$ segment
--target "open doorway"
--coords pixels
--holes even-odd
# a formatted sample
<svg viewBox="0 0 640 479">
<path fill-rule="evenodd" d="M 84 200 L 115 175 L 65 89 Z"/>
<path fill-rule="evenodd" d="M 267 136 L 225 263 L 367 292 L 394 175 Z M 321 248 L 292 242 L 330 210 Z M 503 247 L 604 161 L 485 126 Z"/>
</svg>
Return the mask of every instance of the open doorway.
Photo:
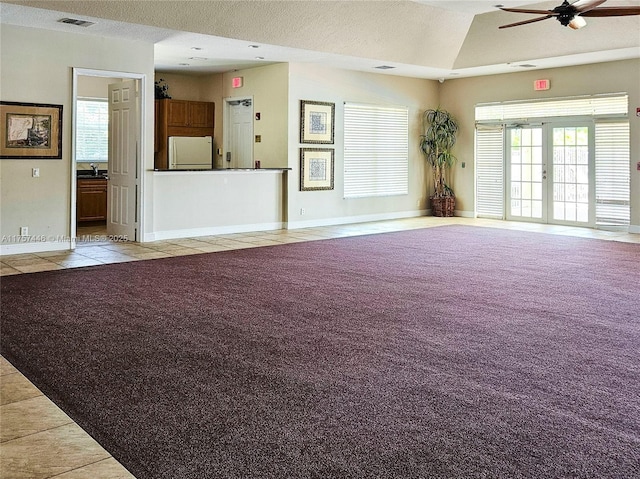
<svg viewBox="0 0 640 479">
<path fill-rule="evenodd" d="M 72 249 L 79 242 L 107 241 L 112 238 L 118 241 L 139 241 L 139 219 L 141 215 L 141 188 L 142 114 L 144 102 L 144 75 L 110 71 L 73 69 L 73 86 L 71 194 L 71 225 Z"/>
</svg>

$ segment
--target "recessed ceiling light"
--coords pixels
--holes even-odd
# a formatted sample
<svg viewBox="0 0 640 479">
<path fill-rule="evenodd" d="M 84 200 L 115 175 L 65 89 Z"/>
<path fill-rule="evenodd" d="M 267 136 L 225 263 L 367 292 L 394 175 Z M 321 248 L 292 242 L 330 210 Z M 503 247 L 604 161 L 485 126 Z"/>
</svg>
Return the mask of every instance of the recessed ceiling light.
<svg viewBox="0 0 640 479">
<path fill-rule="evenodd" d="M 382 65 L 374 67 L 375 69 L 379 69 L 384 70 L 393 69 L 397 67 L 386 65 Z"/>
<path fill-rule="evenodd" d="M 255 59 L 260 60 L 264 60 L 264 57 L 260 56 L 256 56 L 258 57 L 255 57 Z"/>
<path fill-rule="evenodd" d="M 204 61 L 209 59 L 208 58 L 202 57 L 189 57 L 190 60 Z"/>
<path fill-rule="evenodd" d="M 192 51 L 193 50 L 199 51 L 203 49 L 200 47 L 191 47 Z"/>
<path fill-rule="evenodd" d="M 180 63 L 177 65 L 182 66 L 189 66 L 189 63 Z"/>
<path fill-rule="evenodd" d="M 248 48 L 251 48 L 256 49 L 261 47 L 258 45 L 253 44 L 248 46 L 250 47 Z"/>
</svg>

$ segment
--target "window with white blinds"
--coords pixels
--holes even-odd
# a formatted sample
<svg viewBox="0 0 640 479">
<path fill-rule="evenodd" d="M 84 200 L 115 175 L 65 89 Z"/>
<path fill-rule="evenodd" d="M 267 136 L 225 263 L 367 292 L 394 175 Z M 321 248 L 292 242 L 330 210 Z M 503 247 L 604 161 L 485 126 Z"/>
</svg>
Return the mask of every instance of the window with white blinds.
<svg viewBox="0 0 640 479">
<path fill-rule="evenodd" d="M 76 153 L 76 161 L 81 162 L 108 162 L 108 103 L 106 100 L 94 99 L 78 99 L 76 111 L 77 115 L 76 120 L 76 135 L 75 139 Z"/>
<path fill-rule="evenodd" d="M 629 122 L 597 122 L 595 126 L 596 210 L 596 223 L 602 225 L 628 225 L 630 221 L 630 142 Z"/>
<path fill-rule="evenodd" d="M 614 94 L 612 95 L 603 95 L 575 98 L 537 100 L 532 100 L 524 102 L 509 102 L 476 105 L 476 121 L 492 121 L 519 120 L 535 118 L 548 118 L 578 116 L 584 116 L 627 115 L 628 109 L 628 94 Z"/>
<path fill-rule="evenodd" d="M 350 103 L 344 103 L 344 198 L 398 195 L 408 194 L 408 109 L 404 107 L 388 107 Z"/>
<path fill-rule="evenodd" d="M 502 126 L 490 127 L 479 126 L 476 130 L 476 156 L 475 160 L 476 166 L 476 197 L 477 205 L 476 212 L 478 217 L 504 218 L 504 195 L 504 135 Z"/>
</svg>

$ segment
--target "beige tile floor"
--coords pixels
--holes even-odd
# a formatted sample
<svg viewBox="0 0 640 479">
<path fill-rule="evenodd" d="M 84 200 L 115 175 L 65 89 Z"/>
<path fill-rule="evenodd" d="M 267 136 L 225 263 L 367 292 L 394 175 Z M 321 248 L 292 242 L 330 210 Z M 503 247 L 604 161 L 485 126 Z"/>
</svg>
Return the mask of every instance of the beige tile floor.
<svg viewBox="0 0 640 479">
<path fill-rule="evenodd" d="M 19 274 L 120 262 L 142 260 L 256 247 L 289 243 L 438 226 L 446 224 L 463 224 L 497 228 L 522 230 L 636 243 L 640 244 L 640 235 L 580 228 L 476 219 L 420 217 L 400 220 L 288 230 L 234 234 L 143 243 L 112 243 L 100 237 L 101 229 L 79 229 L 78 238 L 84 238 L 74 251 L 13 255 L 0 257 L 0 276 Z M 134 478 L 115 459 L 59 409 L 4 358 L 0 356 L 0 478 L 7 479 L 117 479 Z"/>
</svg>

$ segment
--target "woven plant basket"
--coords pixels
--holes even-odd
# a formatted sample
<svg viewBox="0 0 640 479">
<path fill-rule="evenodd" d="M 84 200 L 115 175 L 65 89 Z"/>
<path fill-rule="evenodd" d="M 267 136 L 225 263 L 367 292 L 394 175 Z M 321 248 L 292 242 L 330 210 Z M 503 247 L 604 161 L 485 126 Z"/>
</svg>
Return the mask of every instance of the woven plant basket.
<svg viewBox="0 0 640 479">
<path fill-rule="evenodd" d="M 447 197 L 437 198 L 431 197 L 431 205 L 432 215 L 438 217 L 453 217 L 455 208 L 455 197 Z"/>
</svg>

